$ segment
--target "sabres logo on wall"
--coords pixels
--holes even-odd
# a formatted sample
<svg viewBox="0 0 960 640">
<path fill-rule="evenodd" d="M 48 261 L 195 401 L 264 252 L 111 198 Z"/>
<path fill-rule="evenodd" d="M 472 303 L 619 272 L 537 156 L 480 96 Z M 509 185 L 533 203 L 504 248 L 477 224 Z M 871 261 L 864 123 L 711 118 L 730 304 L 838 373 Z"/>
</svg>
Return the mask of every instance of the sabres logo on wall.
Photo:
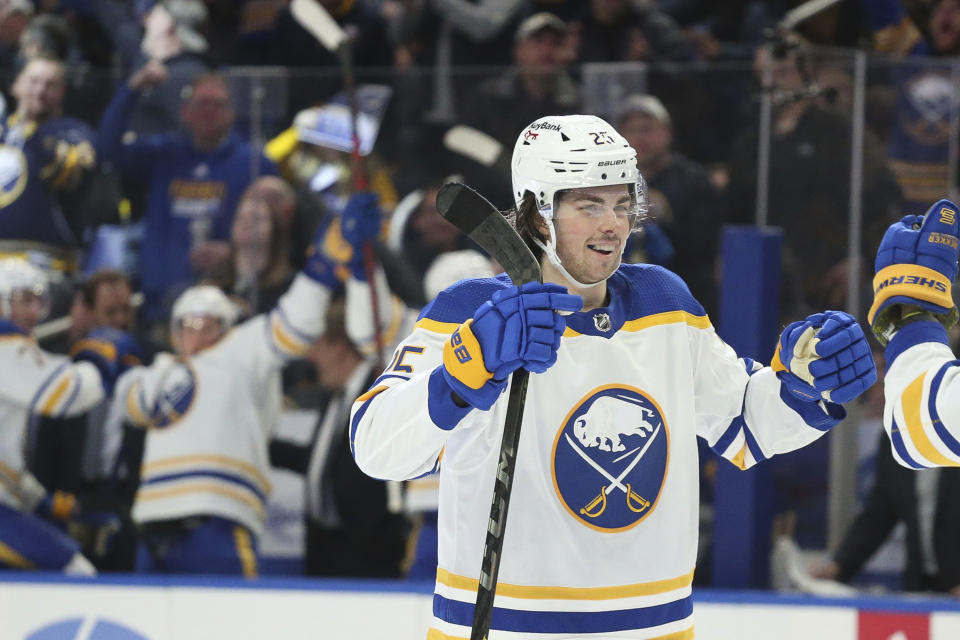
<svg viewBox="0 0 960 640">
<path fill-rule="evenodd" d="M 555 439 L 553 451 L 553 476 L 555 489 L 560 500 L 572 516 L 587 526 L 605 532 L 616 532 L 634 527 L 654 510 L 667 472 L 669 445 L 669 431 L 659 404 L 642 390 L 624 385 L 598 387 L 580 400 L 568 414 Z"/>
<path fill-rule="evenodd" d="M 196 396 L 196 383 L 194 374 L 189 365 L 179 361 L 172 364 L 166 371 L 161 381 L 157 398 L 151 416 L 150 425 L 154 428 L 167 428 L 177 423 L 190 409 Z"/>
</svg>

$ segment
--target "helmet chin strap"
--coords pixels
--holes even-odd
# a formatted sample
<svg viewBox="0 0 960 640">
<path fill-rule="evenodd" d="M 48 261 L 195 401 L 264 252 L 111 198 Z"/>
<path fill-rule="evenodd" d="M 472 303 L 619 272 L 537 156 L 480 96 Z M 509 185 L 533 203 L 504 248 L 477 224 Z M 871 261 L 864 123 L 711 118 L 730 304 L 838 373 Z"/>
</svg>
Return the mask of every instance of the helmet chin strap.
<svg viewBox="0 0 960 640">
<path fill-rule="evenodd" d="M 552 220 L 546 220 L 549 234 L 549 241 L 547 245 L 537 238 L 533 238 L 534 243 L 543 251 L 551 263 L 567 281 L 579 288 L 591 288 L 603 284 L 612 274 L 595 283 L 583 283 L 574 278 L 564 267 L 556 251 L 556 243 L 554 231 L 554 226 Z"/>
</svg>

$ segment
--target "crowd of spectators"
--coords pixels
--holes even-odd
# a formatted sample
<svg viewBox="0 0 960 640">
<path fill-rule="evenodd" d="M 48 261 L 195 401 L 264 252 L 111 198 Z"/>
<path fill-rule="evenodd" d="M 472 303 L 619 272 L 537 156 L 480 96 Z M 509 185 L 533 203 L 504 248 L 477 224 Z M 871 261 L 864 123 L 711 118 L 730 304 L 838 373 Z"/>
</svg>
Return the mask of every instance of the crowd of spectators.
<svg viewBox="0 0 960 640">
<path fill-rule="evenodd" d="M 512 201 L 506 163 L 519 131 L 538 116 L 598 110 L 631 142 L 650 189 L 651 217 L 629 248 L 630 259 L 661 263 L 680 274 L 709 312 L 716 313 L 720 230 L 724 224 L 752 224 L 756 207 L 759 145 L 770 147 L 768 212 L 784 234 L 782 317 L 824 308 L 859 308 L 845 299 L 849 278 L 861 278 L 868 293 L 867 272 L 853 273 L 847 256 L 852 146 L 859 123 L 852 112 L 853 51 L 872 52 L 863 147 L 861 253 L 869 257 L 888 223 L 949 192 L 956 180 L 948 160 L 957 101 L 949 57 L 960 51 L 960 1 L 838 1 L 784 34 L 776 25 L 800 1 L 597 0 L 317 0 L 350 35 L 356 83 L 384 85 L 390 96 L 366 165 L 387 221 L 376 250 L 394 291 L 414 310 L 430 299 L 423 282 L 438 257 L 470 248 L 470 243 L 436 213 L 435 194 L 448 175 L 458 174 L 504 208 Z M 43 338 L 45 347 L 63 352 L 97 326 L 135 332 L 146 360 L 168 347 L 172 301 L 191 284 L 212 283 L 231 296 L 245 318 L 271 310 L 302 266 L 313 230 L 341 213 L 352 187 L 350 149 L 323 146 L 303 130 L 336 115 L 344 88 L 341 61 L 296 24 L 287 0 L 0 0 L 0 80 L 5 97 L 0 132 L 0 257 L 21 256 L 47 272 L 53 287 L 53 316 L 70 318 L 67 327 Z M 134 501 L 142 437 L 122 429 L 110 436 L 96 413 L 73 419 L 79 426 L 51 420 L 32 429 L 28 458 L 38 478 L 50 490 L 114 492 L 111 508 L 121 512 Z M 363 357 L 335 330 L 285 379 L 289 390 L 314 385 L 322 398 L 354 388 Z M 489 136 L 496 158 L 483 162 L 442 142 L 454 125 L 468 125 Z M 313 508 L 308 525 L 313 544 L 347 549 L 358 534 L 331 530 L 328 516 Z M 769 140 L 758 126 L 763 95 L 773 104 Z M 399 575 L 399 553 L 390 553 L 372 573 Z M 307 469 L 313 454 L 287 450 L 285 466 Z M 102 568 L 131 568 L 131 553 L 122 558 L 94 557 Z M 390 550 L 408 529 L 389 513 Z M 310 554 L 315 573 L 346 571 Z M 330 460 L 347 465 L 338 434 L 325 445 L 341 448 Z M 382 486 L 368 487 L 382 501 Z M 352 469 L 337 471 L 349 482 Z"/>
</svg>

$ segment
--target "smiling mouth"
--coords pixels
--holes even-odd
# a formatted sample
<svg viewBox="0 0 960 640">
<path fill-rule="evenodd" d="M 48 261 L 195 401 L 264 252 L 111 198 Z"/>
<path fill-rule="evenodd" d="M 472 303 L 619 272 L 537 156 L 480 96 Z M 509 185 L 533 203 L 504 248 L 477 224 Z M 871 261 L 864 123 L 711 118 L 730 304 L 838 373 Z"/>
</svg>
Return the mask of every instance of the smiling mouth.
<svg viewBox="0 0 960 640">
<path fill-rule="evenodd" d="M 618 243 L 610 242 L 598 242 L 596 243 L 591 243 L 587 245 L 588 249 L 589 249 L 604 256 L 610 256 L 615 252 L 618 246 Z"/>
</svg>

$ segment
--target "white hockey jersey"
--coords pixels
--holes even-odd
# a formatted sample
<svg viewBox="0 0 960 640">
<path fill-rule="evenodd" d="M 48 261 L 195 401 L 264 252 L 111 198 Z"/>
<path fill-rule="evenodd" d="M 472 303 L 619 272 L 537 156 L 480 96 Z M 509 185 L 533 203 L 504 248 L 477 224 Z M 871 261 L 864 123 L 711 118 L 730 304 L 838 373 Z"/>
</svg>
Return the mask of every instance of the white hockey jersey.
<svg viewBox="0 0 960 640">
<path fill-rule="evenodd" d="M 624 265 L 609 279 L 610 306 L 570 315 L 555 365 L 544 373 L 530 375 L 490 639 L 655 638 L 693 638 L 691 589 L 698 537 L 698 435 L 704 437 L 716 451 L 743 469 L 774 454 L 794 450 L 815 440 L 846 415 L 839 405 L 802 403 L 783 391 L 772 369 L 738 357 L 715 333 L 708 318 L 677 276 L 656 266 Z M 415 478 L 440 466 L 439 559 L 430 640 L 468 638 L 508 396 L 505 392 L 489 411 L 469 410 L 451 431 L 436 426 L 449 421 L 452 404 L 436 394 L 444 341 L 497 289 L 510 285 L 503 275 L 493 279 L 465 281 L 452 286 L 425 309 L 413 333 L 399 346 L 390 367 L 354 405 L 351 426 L 355 457 L 363 470 L 376 477 L 394 479 Z"/>
<path fill-rule="evenodd" d="M 211 514 L 239 522 L 258 536 L 262 529 L 270 486 L 266 476 L 269 467 L 268 440 L 279 420 L 282 407 L 280 369 L 293 358 L 301 357 L 323 330 L 330 294 L 329 289 L 300 274 L 272 312 L 254 317 L 233 329 L 215 345 L 187 359 L 161 353 L 150 367 L 133 369 L 118 381 L 114 407 L 134 423 L 148 428 L 141 471 L 141 483 L 131 515 L 139 523 Z"/>
<path fill-rule="evenodd" d="M 38 499 L 43 496 L 43 491 L 26 470 L 25 453 L 27 429 L 31 416 L 67 417 L 82 414 L 105 398 L 99 372 L 92 364 L 85 362 L 74 363 L 68 357 L 43 351 L 31 337 L 21 332 L 7 321 L 0 319 L 0 502 L 15 509 L 31 510 Z"/>
<path fill-rule="evenodd" d="M 917 469 L 933 467 L 960 466 L 960 365 L 947 343 L 947 333 L 937 322 L 929 321 L 908 325 L 896 333 L 886 351 L 888 366 L 884 382 L 885 404 L 883 425 L 891 440 L 893 455 L 901 465 Z"/>
</svg>

